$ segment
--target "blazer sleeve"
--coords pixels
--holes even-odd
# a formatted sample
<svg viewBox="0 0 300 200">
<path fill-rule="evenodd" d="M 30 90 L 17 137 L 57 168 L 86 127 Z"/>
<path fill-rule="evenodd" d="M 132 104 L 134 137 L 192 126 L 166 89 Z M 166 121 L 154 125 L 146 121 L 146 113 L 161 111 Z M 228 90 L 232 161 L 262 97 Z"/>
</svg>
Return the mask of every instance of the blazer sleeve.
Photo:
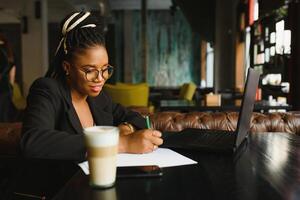
<svg viewBox="0 0 300 200">
<path fill-rule="evenodd" d="M 24 118 L 20 146 L 23 153 L 26 157 L 48 158 L 53 159 L 63 159 L 80 161 L 85 160 L 85 151 L 83 134 L 73 134 L 68 132 L 56 130 L 56 122 L 63 106 L 62 107 L 63 101 L 59 91 L 57 82 L 54 80 L 43 78 L 34 82 L 30 90 L 27 100 L 27 106 Z"/>
</svg>

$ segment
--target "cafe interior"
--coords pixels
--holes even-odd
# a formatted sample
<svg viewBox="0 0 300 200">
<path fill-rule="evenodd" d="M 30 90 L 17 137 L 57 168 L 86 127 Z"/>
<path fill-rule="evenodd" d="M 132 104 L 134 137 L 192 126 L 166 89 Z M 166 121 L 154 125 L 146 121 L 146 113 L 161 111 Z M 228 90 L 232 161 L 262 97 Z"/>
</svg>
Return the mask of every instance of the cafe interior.
<svg viewBox="0 0 300 200">
<path fill-rule="evenodd" d="M 300 199 L 300 86 L 300 5 L 299 0 L 123 0 L 0 0 L 0 46 L 6 44 L 12 53 L 15 72 L 14 80 L 11 84 L 11 100 L 13 111 L 8 108 L 1 97 L 2 93 L 0 88 L 0 195 L 4 199 L 167 199 Z M 157 164 L 162 170 L 162 175 L 146 177 L 121 178 L 117 176 L 114 186 L 104 190 L 95 189 L 89 185 L 89 179 L 80 166 L 69 160 L 28 159 L 23 157 L 19 147 L 22 130 L 22 121 L 31 84 L 38 78 L 44 76 L 52 62 L 57 47 L 60 40 L 60 22 L 71 11 L 91 11 L 105 20 L 104 26 L 106 46 L 109 58 L 109 64 L 115 68 L 113 74 L 101 89 L 110 96 L 113 102 L 121 105 L 150 119 L 150 127 L 164 133 L 185 133 L 189 130 L 227 131 L 238 134 L 245 125 L 243 142 L 237 145 L 235 137 L 235 147 L 233 152 L 203 150 L 195 144 L 192 149 L 182 145 L 178 148 L 170 146 L 172 150 L 193 160 L 197 163 L 170 166 Z M 259 74 L 259 80 L 253 91 L 253 104 L 250 110 L 241 112 L 246 101 L 246 85 L 250 69 Z"/>
<path fill-rule="evenodd" d="M 104 0 L 98 1 L 52 0 L 50 1 L 23 1 L 19 2 L 9 1 L 2 1 L 0 16 L 0 30 L 9 42 L 14 55 L 14 61 L 16 65 L 15 86 L 18 91 L 15 97 L 15 103 L 20 110 L 25 109 L 28 91 L 33 81 L 39 77 L 44 76 L 53 58 L 60 38 L 60 22 L 67 13 L 76 10 L 89 10 L 97 13 L 106 19 L 106 43 L 110 64 L 115 67 L 114 74 L 108 81 L 104 89 L 111 95 L 114 101 L 128 107 L 139 107 L 140 111 L 152 113 L 157 111 L 166 110 L 187 111 L 192 110 L 202 111 L 207 105 L 219 106 L 233 105 L 240 106 L 238 101 L 242 96 L 248 67 L 254 68 L 260 72 L 261 76 L 257 90 L 256 100 L 262 111 L 295 111 L 300 109 L 298 85 L 297 27 L 296 4 L 292 1 L 257 1 L 237 0 L 233 3 L 213 1 L 173 1 L 169 0 L 159 1 L 112 1 Z"/>
</svg>

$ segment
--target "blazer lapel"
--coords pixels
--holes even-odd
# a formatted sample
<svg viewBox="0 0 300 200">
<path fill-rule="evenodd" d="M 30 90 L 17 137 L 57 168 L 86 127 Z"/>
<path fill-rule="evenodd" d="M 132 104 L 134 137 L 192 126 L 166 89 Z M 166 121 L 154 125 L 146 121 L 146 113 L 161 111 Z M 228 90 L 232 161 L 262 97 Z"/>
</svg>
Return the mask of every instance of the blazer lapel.
<svg viewBox="0 0 300 200">
<path fill-rule="evenodd" d="M 73 109 L 73 105 L 67 112 L 67 115 L 69 119 L 70 123 L 74 129 L 76 133 L 80 134 L 81 133 L 82 133 L 83 128 L 81 124 L 77 114 L 74 108 Z"/>
<path fill-rule="evenodd" d="M 94 119 L 95 125 L 113 125 L 113 119 L 112 115 L 106 112 L 105 111 L 103 108 L 103 103 L 106 103 L 104 102 L 96 101 L 96 98 L 90 97 L 88 97 L 87 100 L 88 103 Z"/>
<path fill-rule="evenodd" d="M 66 108 L 66 113 L 69 120 L 70 124 L 73 128 L 77 134 L 81 134 L 83 129 L 83 127 L 82 127 L 79 119 L 74 107 L 73 107 L 70 90 L 66 83 L 62 83 L 61 91 L 64 97 L 66 104 L 67 110 Z"/>
</svg>

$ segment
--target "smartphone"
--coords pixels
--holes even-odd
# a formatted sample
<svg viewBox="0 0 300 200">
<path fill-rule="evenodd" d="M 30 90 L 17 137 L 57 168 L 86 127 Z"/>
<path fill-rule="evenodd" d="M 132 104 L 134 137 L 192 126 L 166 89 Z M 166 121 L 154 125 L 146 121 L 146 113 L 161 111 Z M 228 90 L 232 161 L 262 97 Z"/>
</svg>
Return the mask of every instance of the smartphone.
<svg viewBox="0 0 300 200">
<path fill-rule="evenodd" d="M 122 167 L 118 167 L 117 170 L 117 178 L 138 178 L 157 177 L 161 177 L 163 174 L 162 170 L 159 166 L 153 165 L 149 165 L 151 166 L 138 166 Z"/>
</svg>

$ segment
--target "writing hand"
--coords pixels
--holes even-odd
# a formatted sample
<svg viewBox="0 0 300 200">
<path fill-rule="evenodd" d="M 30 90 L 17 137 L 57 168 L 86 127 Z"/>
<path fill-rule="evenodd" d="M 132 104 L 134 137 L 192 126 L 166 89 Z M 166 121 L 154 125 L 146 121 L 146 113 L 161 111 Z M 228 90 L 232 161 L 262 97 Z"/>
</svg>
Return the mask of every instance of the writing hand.
<svg viewBox="0 0 300 200">
<path fill-rule="evenodd" d="M 161 138 L 161 134 L 159 131 L 150 129 L 144 129 L 146 130 L 142 130 L 136 131 L 129 135 L 120 135 L 120 137 L 119 152 L 136 153 L 149 153 L 156 149 L 156 148 L 164 142 Z"/>
</svg>

